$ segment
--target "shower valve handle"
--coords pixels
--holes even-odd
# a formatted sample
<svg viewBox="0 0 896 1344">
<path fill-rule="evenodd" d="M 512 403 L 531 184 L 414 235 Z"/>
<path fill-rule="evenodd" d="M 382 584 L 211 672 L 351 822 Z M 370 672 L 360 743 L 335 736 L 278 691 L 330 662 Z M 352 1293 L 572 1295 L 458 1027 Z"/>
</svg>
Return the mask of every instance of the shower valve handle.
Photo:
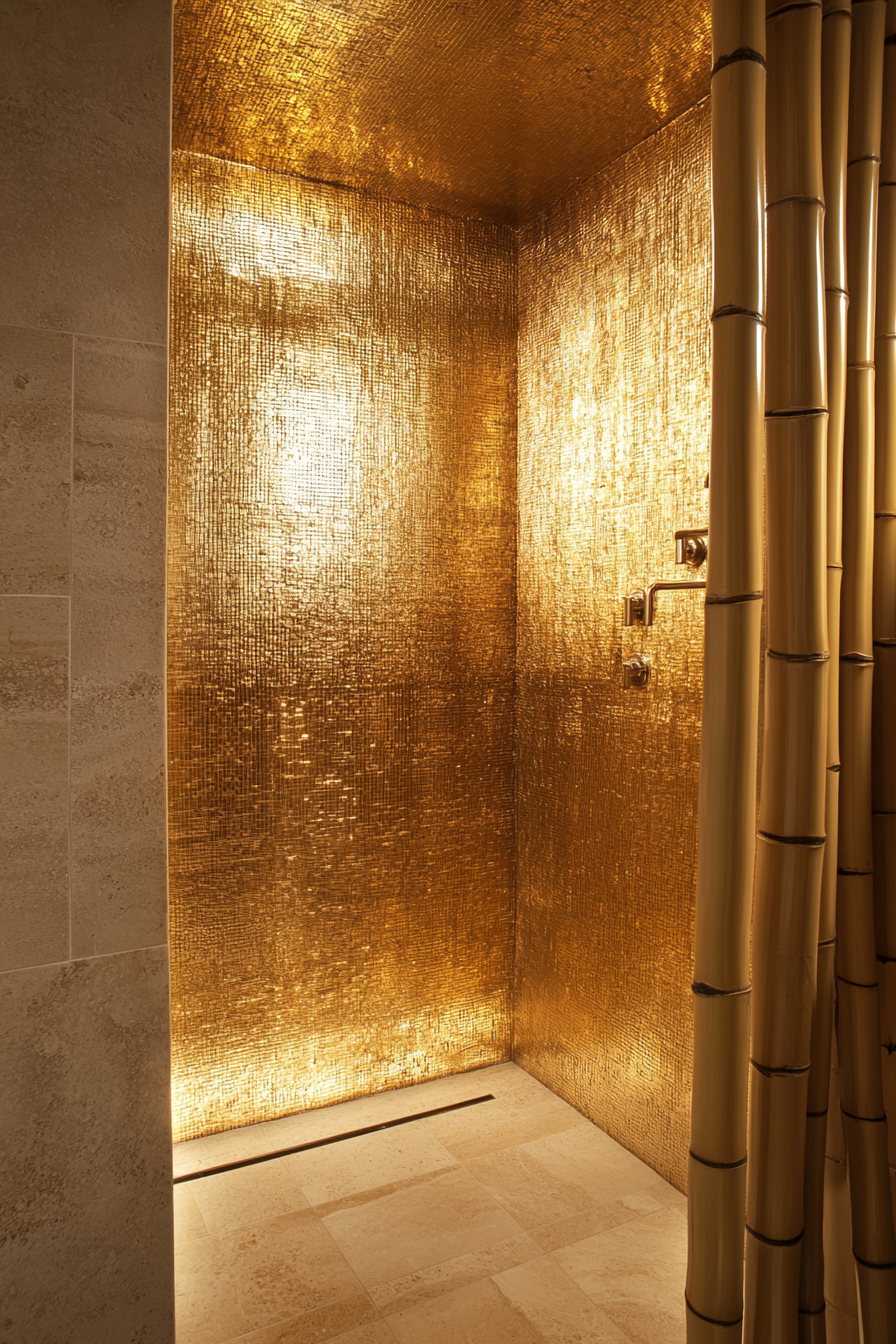
<svg viewBox="0 0 896 1344">
<path fill-rule="evenodd" d="M 652 625 L 654 621 L 656 602 L 656 594 L 660 591 L 673 591 L 689 589 L 706 589 L 706 581 L 654 581 L 646 589 L 636 589 L 625 597 L 624 626 L 629 627 L 638 624 Z"/>
</svg>

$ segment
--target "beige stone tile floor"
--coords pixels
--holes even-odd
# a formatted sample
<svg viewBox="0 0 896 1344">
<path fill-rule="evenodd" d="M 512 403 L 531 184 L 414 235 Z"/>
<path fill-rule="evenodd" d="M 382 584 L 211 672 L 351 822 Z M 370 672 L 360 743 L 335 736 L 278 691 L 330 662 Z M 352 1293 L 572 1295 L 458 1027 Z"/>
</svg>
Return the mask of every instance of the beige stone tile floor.
<svg viewBox="0 0 896 1344">
<path fill-rule="evenodd" d="M 175 1175 L 194 1172 L 493 1092 L 495 1101 L 175 1186 L 177 1344 L 471 1344 L 684 1344 L 685 1199 L 677 1190 L 517 1066 L 504 1064 L 182 1144 L 174 1150 Z"/>
</svg>

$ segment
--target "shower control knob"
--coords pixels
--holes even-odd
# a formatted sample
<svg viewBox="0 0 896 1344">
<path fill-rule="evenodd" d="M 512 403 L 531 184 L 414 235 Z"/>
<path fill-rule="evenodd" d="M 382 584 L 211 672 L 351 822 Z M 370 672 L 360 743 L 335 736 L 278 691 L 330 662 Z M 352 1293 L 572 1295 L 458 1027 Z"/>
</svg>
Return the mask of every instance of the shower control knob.
<svg viewBox="0 0 896 1344">
<path fill-rule="evenodd" d="M 623 689 L 643 688 L 647 686 L 650 678 L 650 664 L 643 655 L 633 654 L 623 660 Z"/>
<path fill-rule="evenodd" d="M 676 558 L 676 564 L 688 566 L 692 568 L 698 568 L 706 561 L 708 550 L 707 542 L 708 528 L 699 529 L 681 529 L 675 532 Z"/>
</svg>

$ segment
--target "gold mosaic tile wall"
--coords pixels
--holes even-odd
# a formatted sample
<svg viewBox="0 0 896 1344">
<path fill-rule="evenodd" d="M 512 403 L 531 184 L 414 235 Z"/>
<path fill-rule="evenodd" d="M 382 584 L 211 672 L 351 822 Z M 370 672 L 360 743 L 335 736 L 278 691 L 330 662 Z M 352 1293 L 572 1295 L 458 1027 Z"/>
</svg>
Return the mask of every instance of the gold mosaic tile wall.
<svg viewBox="0 0 896 1344">
<path fill-rule="evenodd" d="M 512 0 L 206 0 L 176 0 L 174 130 L 176 148 L 361 187 L 413 203 L 440 206 L 457 213 L 510 222 L 534 213 L 708 95 L 711 52 L 709 0 Z"/>
<path fill-rule="evenodd" d="M 623 594 L 654 579 L 692 577 L 673 563 L 675 528 L 706 525 L 710 408 L 710 157 L 708 104 L 703 104 L 610 166 L 590 186 L 566 197 L 523 231 L 520 238 L 518 729 L 518 908 L 513 1053 L 520 1063 L 678 1186 L 686 1182 L 691 1066 L 692 911 L 695 885 L 696 803 L 702 680 L 702 593 L 659 594 L 657 623 L 651 630 L 622 628 Z M 634 651 L 648 654 L 654 671 L 647 690 L 621 690 L 621 659 Z"/>
<path fill-rule="evenodd" d="M 508 1058 L 512 944 L 512 702 L 515 506 L 515 242 L 511 231 L 195 155 L 177 154 L 174 169 L 173 315 L 170 537 L 170 843 L 175 1129 L 181 1139 Z"/>
</svg>

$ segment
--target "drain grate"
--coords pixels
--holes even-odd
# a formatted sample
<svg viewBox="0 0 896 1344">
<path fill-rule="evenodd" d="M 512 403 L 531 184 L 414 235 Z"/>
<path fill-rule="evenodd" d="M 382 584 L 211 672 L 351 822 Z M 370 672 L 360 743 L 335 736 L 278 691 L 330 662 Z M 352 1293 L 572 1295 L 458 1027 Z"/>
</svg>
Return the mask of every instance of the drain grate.
<svg viewBox="0 0 896 1344">
<path fill-rule="evenodd" d="M 172 1183 L 177 1184 L 265 1162 L 296 1153 L 326 1146 L 354 1138 L 371 1134 L 420 1120 L 448 1113 L 487 1102 L 494 1099 L 493 1093 L 435 1108 L 335 1135 L 280 1149 L 264 1154 L 211 1167 L 174 1177 Z"/>
</svg>

